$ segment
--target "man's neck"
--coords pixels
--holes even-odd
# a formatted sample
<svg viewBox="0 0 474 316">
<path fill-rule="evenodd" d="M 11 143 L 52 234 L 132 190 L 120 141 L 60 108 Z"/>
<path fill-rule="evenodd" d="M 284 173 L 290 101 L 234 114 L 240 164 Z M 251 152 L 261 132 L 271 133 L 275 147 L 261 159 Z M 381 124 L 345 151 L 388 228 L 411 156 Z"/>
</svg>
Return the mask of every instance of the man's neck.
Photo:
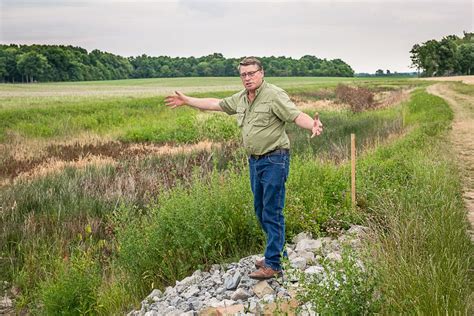
<svg viewBox="0 0 474 316">
<path fill-rule="evenodd" d="M 257 90 L 263 85 L 263 80 L 262 83 L 254 90 L 247 90 L 247 95 L 250 102 L 251 103 L 255 99 Z"/>
</svg>

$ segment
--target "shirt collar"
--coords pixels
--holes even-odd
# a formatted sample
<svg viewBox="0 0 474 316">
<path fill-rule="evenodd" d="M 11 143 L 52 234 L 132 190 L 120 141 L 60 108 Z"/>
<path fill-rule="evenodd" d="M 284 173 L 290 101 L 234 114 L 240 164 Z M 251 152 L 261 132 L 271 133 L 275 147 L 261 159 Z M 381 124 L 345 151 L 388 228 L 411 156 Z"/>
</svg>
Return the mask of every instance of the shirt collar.
<svg viewBox="0 0 474 316">
<path fill-rule="evenodd" d="M 264 80 L 263 79 L 262 83 L 259 88 L 256 89 L 256 91 L 255 95 L 257 96 L 260 92 L 266 85 L 266 81 Z"/>
<path fill-rule="evenodd" d="M 255 90 L 255 97 L 257 97 L 261 90 L 263 90 L 266 86 L 267 84 L 265 80 L 263 80 L 261 85 Z M 247 96 L 248 96 L 248 91 L 245 89 L 243 89 L 243 93 Z"/>
</svg>

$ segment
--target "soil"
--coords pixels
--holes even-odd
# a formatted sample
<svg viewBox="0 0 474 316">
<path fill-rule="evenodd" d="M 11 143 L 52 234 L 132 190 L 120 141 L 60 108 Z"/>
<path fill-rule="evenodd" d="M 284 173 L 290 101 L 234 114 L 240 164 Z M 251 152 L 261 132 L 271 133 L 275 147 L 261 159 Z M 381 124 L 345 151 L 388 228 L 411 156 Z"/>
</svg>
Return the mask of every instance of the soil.
<svg viewBox="0 0 474 316">
<path fill-rule="evenodd" d="M 427 88 L 428 92 L 443 98 L 449 103 L 454 112 L 454 117 L 450 139 L 452 143 L 462 172 L 463 180 L 463 196 L 466 207 L 468 211 L 468 219 L 471 224 L 471 228 L 470 232 L 471 240 L 474 244 L 474 97 L 465 94 L 461 94 L 454 91 L 448 83 L 437 83 Z M 471 82 L 474 84 L 474 80 Z"/>
</svg>

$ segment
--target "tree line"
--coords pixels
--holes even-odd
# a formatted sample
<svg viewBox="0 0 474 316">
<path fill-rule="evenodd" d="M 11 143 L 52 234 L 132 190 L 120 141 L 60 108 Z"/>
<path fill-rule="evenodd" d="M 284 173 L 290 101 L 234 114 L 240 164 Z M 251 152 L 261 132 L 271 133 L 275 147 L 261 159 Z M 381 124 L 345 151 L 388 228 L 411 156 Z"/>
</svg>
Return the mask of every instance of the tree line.
<svg viewBox="0 0 474 316">
<path fill-rule="evenodd" d="M 136 57 L 124 57 L 95 49 L 89 52 L 85 48 L 60 45 L 0 45 L 0 81 L 5 82 L 33 82 L 107 80 L 134 78 L 142 78 L 216 76 L 238 76 L 237 66 L 241 58 L 225 58 L 222 54 L 218 53 L 200 57 L 190 57 L 148 56 L 144 54 Z M 290 57 L 260 57 L 264 66 L 266 75 L 271 76 L 337 76 L 350 77 L 354 76 L 354 71 L 349 65 L 340 59 L 327 60 L 308 55 L 298 59 L 294 59 Z"/>
<path fill-rule="evenodd" d="M 460 75 L 469 75 L 474 74 L 474 33 L 463 32 L 463 38 L 453 35 L 445 36 L 440 41 L 433 39 L 420 44 L 415 44 L 410 52 L 413 66 L 420 70 L 422 76 L 437 76 Z"/>
</svg>

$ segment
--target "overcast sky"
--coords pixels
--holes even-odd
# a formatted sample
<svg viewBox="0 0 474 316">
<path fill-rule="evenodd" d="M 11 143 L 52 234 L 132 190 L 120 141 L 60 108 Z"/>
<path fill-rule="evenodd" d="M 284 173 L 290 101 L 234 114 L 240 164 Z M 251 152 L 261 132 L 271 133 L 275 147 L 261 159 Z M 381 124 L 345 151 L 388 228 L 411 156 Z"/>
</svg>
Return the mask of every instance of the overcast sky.
<svg viewBox="0 0 474 316">
<path fill-rule="evenodd" d="M 65 44 L 83 47 L 88 50 L 97 49 L 125 56 L 135 56 L 143 54 L 154 56 L 201 56 L 219 52 L 226 57 L 259 56 L 286 56 L 296 58 L 309 55 L 330 59 L 340 58 L 350 64 L 356 72 L 374 72 L 379 68 L 400 72 L 411 71 L 409 51 L 414 44 L 452 34 L 462 36 L 463 31 L 473 32 L 474 0 L 431 1 L 427 0 L 368 0 L 364 1 L 346 0 L 312 0 L 304 1 L 290 0 L 256 1 L 142 0 L 131 1 L 97 0 L 0 0 L 0 44 Z"/>
</svg>

